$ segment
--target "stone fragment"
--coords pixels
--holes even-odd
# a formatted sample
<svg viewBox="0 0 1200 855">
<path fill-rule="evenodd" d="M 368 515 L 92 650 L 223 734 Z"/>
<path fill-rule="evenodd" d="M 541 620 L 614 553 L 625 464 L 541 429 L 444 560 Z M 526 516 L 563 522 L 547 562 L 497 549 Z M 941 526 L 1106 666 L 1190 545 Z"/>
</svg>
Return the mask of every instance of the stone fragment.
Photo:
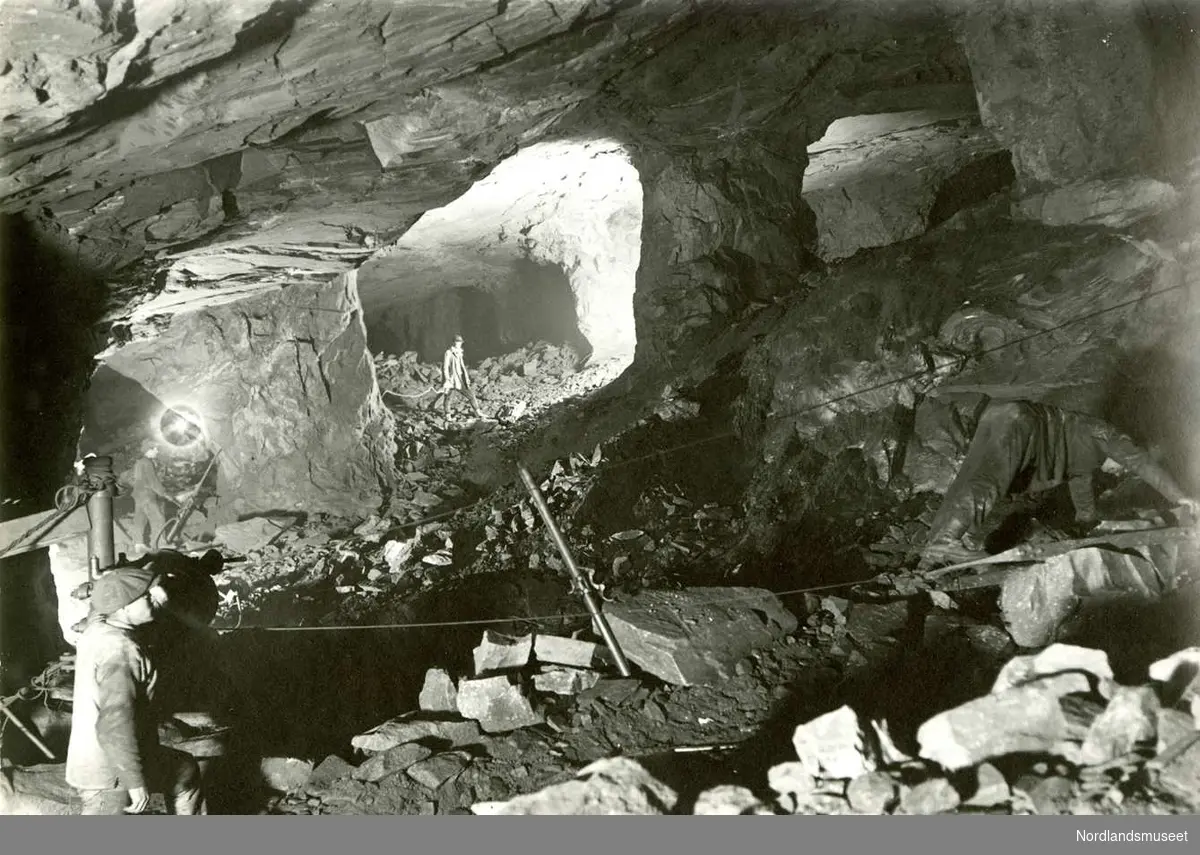
<svg viewBox="0 0 1200 855">
<path fill-rule="evenodd" d="M 896 803 L 898 795 L 898 787 L 892 777 L 883 772 L 873 771 L 858 776 L 848 784 L 846 792 L 847 801 L 856 812 L 875 815 L 887 813 Z"/>
<path fill-rule="evenodd" d="M 356 767 L 336 755 L 328 755 L 313 771 L 304 788 L 305 792 L 311 795 L 318 795 L 324 792 L 337 780 L 353 775 Z"/>
<path fill-rule="evenodd" d="M 770 808 L 758 799 L 750 789 L 737 785 L 720 785 L 704 791 L 698 796 L 692 811 L 693 815 L 741 815 L 757 813 L 771 813 Z"/>
<path fill-rule="evenodd" d="M 533 655 L 540 663 L 561 665 L 584 668 L 591 668 L 597 664 L 599 653 L 596 643 L 561 637 L 540 634 L 535 637 Z"/>
<path fill-rule="evenodd" d="M 619 645 L 629 661 L 667 682 L 680 685 L 715 684 L 734 677 L 737 663 L 755 649 L 769 645 L 797 629 L 798 621 L 772 593 L 761 589 L 736 588 L 696 588 L 677 591 L 644 591 L 628 599 L 606 606 L 606 616 Z"/>
<path fill-rule="evenodd" d="M 1139 555 L 1092 547 L 1052 557 L 1030 568 L 1012 571 L 1002 583 L 999 604 L 1006 627 L 1015 642 L 1022 647 L 1037 648 L 1054 643 L 1083 596 L 1098 595 L 1132 597 L 1149 600 L 1160 596 L 1163 589 L 1153 564 Z"/>
<path fill-rule="evenodd" d="M 400 573 L 411 556 L 415 545 L 413 541 L 393 541 L 386 542 L 383 552 L 383 556 L 390 573 L 395 574 Z"/>
<path fill-rule="evenodd" d="M 457 712 L 457 690 L 453 680 L 445 670 L 438 668 L 429 668 L 426 673 L 424 683 L 419 696 L 419 705 L 421 710 L 432 712 Z"/>
<path fill-rule="evenodd" d="M 406 770 L 415 763 L 430 757 L 432 750 L 418 743 L 405 743 L 372 756 L 357 769 L 352 776 L 355 780 L 376 783 L 390 776 Z"/>
<path fill-rule="evenodd" d="M 889 726 L 886 721 L 872 721 L 871 726 L 879 747 L 881 765 L 896 765 L 911 761 L 911 757 L 897 747 L 891 735 Z"/>
<path fill-rule="evenodd" d="M 478 815 L 663 815 L 673 810 L 679 797 L 675 791 L 652 776 L 637 762 L 628 758 L 617 757 L 599 760 L 582 769 L 573 780 L 549 786 L 538 792 L 520 796 L 506 802 L 479 802 L 472 806 L 471 811 Z"/>
<path fill-rule="evenodd" d="M 470 762 L 469 756 L 457 752 L 437 755 L 415 763 L 407 767 L 406 772 L 409 777 L 431 791 L 436 791 L 448 782 L 462 773 L 466 769 Z"/>
<path fill-rule="evenodd" d="M 473 651 L 475 674 L 482 675 L 491 672 L 521 668 L 528 664 L 533 647 L 533 635 L 528 635 L 515 639 L 485 629 L 481 642 Z"/>
<path fill-rule="evenodd" d="M 1173 706 L 1181 702 L 1190 704 L 1200 696 L 1200 647 L 1188 647 L 1155 662 L 1149 667 L 1149 676 L 1151 680 L 1161 685 L 1161 698 L 1164 705 Z"/>
<path fill-rule="evenodd" d="M 1013 647 L 1013 642 L 1009 634 L 1000 628 L 984 624 L 966 627 L 964 631 L 973 650 L 982 655 L 995 660 L 1009 654 Z"/>
<path fill-rule="evenodd" d="M 1158 718 L 1158 743 L 1156 749 L 1160 757 L 1151 762 L 1162 767 L 1158 773 L 1158 782 L 1175 795 L 1191 805 L 1196 810 L 1200 811 L 1200 739 L 1196 739 L 1197 734 L 1194 721 L 1188 714 L 1178 710 L 1167 708 L 1160 710 Z M 1168 760 L 1162 755 L 1179 745 L 1189 746 L 1177 756 Z"/>
<path fill-rule="evenodd" d="M 874 604 L 856 603 L 851 606 L 847 621 L 847 632 L 857 646 L 869 658 L 884 658 L 898 649 L 898 641 L 902 636 L 909 622 L 909 605 L 907 601 L 901 600 L 893 603 L 878 605 Z"/>
<path fill-rule="evenodd" d="M 1014 657 L 1002 667 L 993 684 L 992 693 L 1000 693 L 1036 681 L 1043 689 L 1054 692 L 1059 696 L 1074 693 L 1088 693 L 1094 686 L 1104 698 L 1110 696 L 1113 672 L 1105 651 L 1064 644 L 1053 644 L 1036 654 Z"/>
<path fill-rule="evenodd" d="M 982 761 L 1016 752 L 1059 754 L 1070 759 L 1075 756 L 1086 733 L 1086 725 L 1075 722 L 1065 715 L 1056 694 L 1035 683 L 982 697 L 935 715 L 920 726 L 917 735 L 921 756 L 953 771 L 974 765 Z"/>
<path fill-rule="evenodd" d="M 847 705 L 796 728 L 793 734 L 793 744 L 800 762 L 813 778 L 850 779 L 875 769 L 878 763 L 878 748 L 874 743 L 874 729 L 863 726 L 856 712 Z"/>
<path fill-rule="evenodd" d="M 802 797 L 815 791 L 818 782 L 803 763 L 796 761 L 790 761 L 772 766 L 768 773 L 768 786 L 775 792 L 783 796 Z"/>
<path fill-rule="evenodd" d="M 1142 744 L 1153 746 L 1156 740 L 1158 711 L 1160 707 L 1157 695 L 1151 687 L 1119 687 L 1106 707 L 1091 724 L 1079 753 L 1079 762 L 1086 765 L 1099 765 L 1126 754 Z"/>
<path fill-rule="evenodd" d="M 269 757 L 261 759 L 260 770 L 264 782 L 272 789 L 281 792 L 294 792 L 302 789 L 307 783 L 314 770 L 314 765 L 310 761 L 287 757 Z"/>
<path fill-rule="evenodd" d="M 980 764 L 976 769 L 975 782 L 975 791 L 964 804 L 973 807 L 991 807 L 1007 803 L 1011 798 L 1011 790 L 1003 774 L 993 765 L 985 762 Z"/>
<path fill-rule="evenodd" d="M 533 685 L 538 691 L 564 695 L 573 695 L 591 688 L 600 680 L 597 672 L 578 668 L 558 667 L 543 668 L 543 669 L 533 676 Z"/>
<path fill-rule="evenodd" d="M 900 802 L 900 811 L 905 814 L 914 815 L 930 815 L 954 811 L 961 803 L 961 796 L 945 778 L 934 778 L 918 784 L 905 792 Z"/>
<path fill-rule="evenodd" d="M 389 721 L 353 738 L 351 742 L 353 748 L 368 753 L 378 753 L 408 742 L 419 742 L 454 748 L 480 744 L 482 739 L 479 723 L 472 721 L 430 721 L 401 717 Z"/>
<path fill-rule="evenodd" d="M 533 710 L 529 701 L 515 684 L 505 675 L 468 680 L 462 680 L 459 685 L 457 701 L 459 711 L 464 717 L 477 720 L 484 731 L 488 733 L 504 732 L 540 723 L 544 720 L 541 714 Z"/>
<path fill-rule="evenodd" d="M 1061 776 L 1051 776 L 1038 781 L 1026 791 L 1030 801 L 1038 815 L 1059 815 L 1071 813 L 1071 805 L 1075 798 L 1076 790 L 1075 784 L 1070 780 Z"/>
</svg>

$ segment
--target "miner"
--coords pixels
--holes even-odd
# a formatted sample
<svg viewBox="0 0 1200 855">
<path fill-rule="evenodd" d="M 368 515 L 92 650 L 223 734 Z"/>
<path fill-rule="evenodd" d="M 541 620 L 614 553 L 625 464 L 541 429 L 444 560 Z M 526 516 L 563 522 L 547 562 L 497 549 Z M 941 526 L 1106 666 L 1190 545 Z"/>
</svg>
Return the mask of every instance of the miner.
<svg viewBox="0 0 1200 855">
<path fill-rule="evenodd" d="M 174 501 L 175 497 L 170 494 L 163 484 L 154 465 L 159 453 L 157 444 L 148 440 L 143 447 L 143 453 L 134 466 L 130 479 L 135 507 L 133 526 L 134 551 L 145 552 L 166 526 L 166 517 L 162 500 Z M 143 539 L 148 525 L 150 529 L 149 538 Z"/>
<path fill-rule="evenodd" d="M 66 781 L 80 792 L 84 815 L 116 815 L 146 812 L 152 787 L 166 795 L 168 812 L 181 816 L 207 813 L 201 792 L 199 767 L 194 757 L 159 744 L 156 697 L 159 673 L 139 633 L 154 621 L 169 599 L 159 575 L 151 565 L 113 567 L 94 582 L 91 595 L 92 615 L 77 644 L 72 723 L 66 763 Z"/>
<path fill-rule="evenodd" d="M 1175 506 L 1185 506 L 1194 517 L 1199 506 L 1149 454 L 1109 423 L 1085 414 L 1027 400 L 991 402 L 983 412 L 965 460 L 933 520 L 927 544 L 918 569 L 927 570 L 940 563 L 967 561 L 984 556 L 984 538 L 1000 521 L 993 512 L 1001 500 L 1016 493 L 1034 494 L 1067 483 L 1078 524 L 1086 528 L 1098 522 L 1092 478 L 1096 470 L 1126 470 L 1142 479 Z"/>
<path fill-rule="evenodd" d="M 463 337 L 456 334 L 452 346 L 445 351 L 443 362 L 442 380 L 443 410 L 444 418 L 449 419 L 450 409 L 450 392 L 457 391 L 468 399 L 477 417 L 484 418 L 474 393 L 468 371 L 465 365 L 463 350 Z"/>
</svg>

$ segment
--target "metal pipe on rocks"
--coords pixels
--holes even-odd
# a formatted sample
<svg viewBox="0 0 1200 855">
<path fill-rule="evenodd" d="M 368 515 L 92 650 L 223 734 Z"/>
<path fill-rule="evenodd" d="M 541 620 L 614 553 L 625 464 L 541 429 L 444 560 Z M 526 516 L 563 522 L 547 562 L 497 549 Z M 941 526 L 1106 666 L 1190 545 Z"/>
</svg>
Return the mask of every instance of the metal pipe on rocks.
<svg viewBox="0 0 1200 855">
<path fill-rule="evenodd" d="M 84 459 L 84 475 L 93 490 L 87 501 L 87 506 L 90 525 L 88 541 L 89 551 L 89 567 L 101 573 L 116 563 L 113 518 L 113 501 L 115 494 L 115 478 L 112 467 L 112 458 L 108 456 L 97 456 Z"/>
<path fill-rule="evenodd" d="M 564 537 L 553 518 L 544 497 L 525 466 L 519 465 L 519 472 L 526 487 L 533 499 L 571 575 L 583 594 L 586 606 L 615 661 L 620 673 L 624 677 L 631 677 L 631 672 L 629 666 L 606 620 L 602 614 L 589 581 L 575 563 Z"/>
</svg>

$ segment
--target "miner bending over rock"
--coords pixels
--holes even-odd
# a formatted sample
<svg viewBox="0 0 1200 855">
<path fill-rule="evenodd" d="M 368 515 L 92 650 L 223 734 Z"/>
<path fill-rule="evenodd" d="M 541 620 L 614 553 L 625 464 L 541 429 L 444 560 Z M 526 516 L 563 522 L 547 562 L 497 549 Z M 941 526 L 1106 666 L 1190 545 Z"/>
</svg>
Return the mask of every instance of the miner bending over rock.
<svg viewBox="0 0 1200 855">
<path fill-rule="evenodd" d="M 963 464 L 934 518 L 919 570 L 927 570 L 940 563 L 971 560 L 984 555 L 983 537 L 997 521 L 990 518 L 999 501 L 1016 492 L 1036 493 L 1067 482 L 1078 523 L 1092 524 L 1098 521 L 1092 479 L 1094 472 L 1111 462 L 1141 478 L 1174 505 L 1185 505 L 1194 516 L 1199 504 L 1187 496 L 1169 474 L 1127 436 L 1103 420 L 1047 404 L 1023 401 L 992 402 L 982 415 Z"/>
</svg>

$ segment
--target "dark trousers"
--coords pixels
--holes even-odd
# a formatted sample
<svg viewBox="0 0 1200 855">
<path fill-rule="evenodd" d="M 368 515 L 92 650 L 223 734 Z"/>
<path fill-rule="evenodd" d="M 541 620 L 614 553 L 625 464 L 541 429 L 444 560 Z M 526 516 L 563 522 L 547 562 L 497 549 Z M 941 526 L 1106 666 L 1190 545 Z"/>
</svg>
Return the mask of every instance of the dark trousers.
<svg viewBox="0 0 1200 855">
<path fill-rule="evenodd" d="M 482 412 L 474 393 L 472 387 L 466 387 L 462 389 L 454 389 L 452 388 L 443 390 L 443 412 L 446 417 L 449 417 L 450 407 L 450 399 L 451 393 L 456 391 L 468 400 L 473 410 L 477 416 L 481 416 Z"/>
<path fill-rule="evenodd" d="M 165 795 L 168 813 L 176 815 L 205 815 L 207 811 L 201 790 L 201 778 L 198 763 L 192 755 L 161 745 L 147 764 L 148 788 L 152 792 L 161 792 Z M 109 789 L 93 790 L 81 790 L 82 815 L 122 815 L 130 802 L 128 790 L 122 787 Z"/>
<path fill-rule="evenodd" d="M 978 539 L 984 536 L 988 527 L 994 524 L 993 514 L 1023 470 L 1032 463 L 1037 426 L 1035 416 L 1018 402 L 1005 402 L 989 406 L 983 413 L 964 462 L 933 520 L 928 540 L 931 545 L 956 541 L 968 533 Z"/>
<path fill-rule="evenodd" d="M 151 547 L 155 546 L 154 541 L 166 526 L 166 519 L 162 502 L 158 497 L 153 495 L 145 496 L 134 494 L 135 508 L 133 524 L 133 538 L 136 543 L 141 543 Z M 149 527 L 149 537 L 144 537 L 148 525 Z"/>
</svg>

